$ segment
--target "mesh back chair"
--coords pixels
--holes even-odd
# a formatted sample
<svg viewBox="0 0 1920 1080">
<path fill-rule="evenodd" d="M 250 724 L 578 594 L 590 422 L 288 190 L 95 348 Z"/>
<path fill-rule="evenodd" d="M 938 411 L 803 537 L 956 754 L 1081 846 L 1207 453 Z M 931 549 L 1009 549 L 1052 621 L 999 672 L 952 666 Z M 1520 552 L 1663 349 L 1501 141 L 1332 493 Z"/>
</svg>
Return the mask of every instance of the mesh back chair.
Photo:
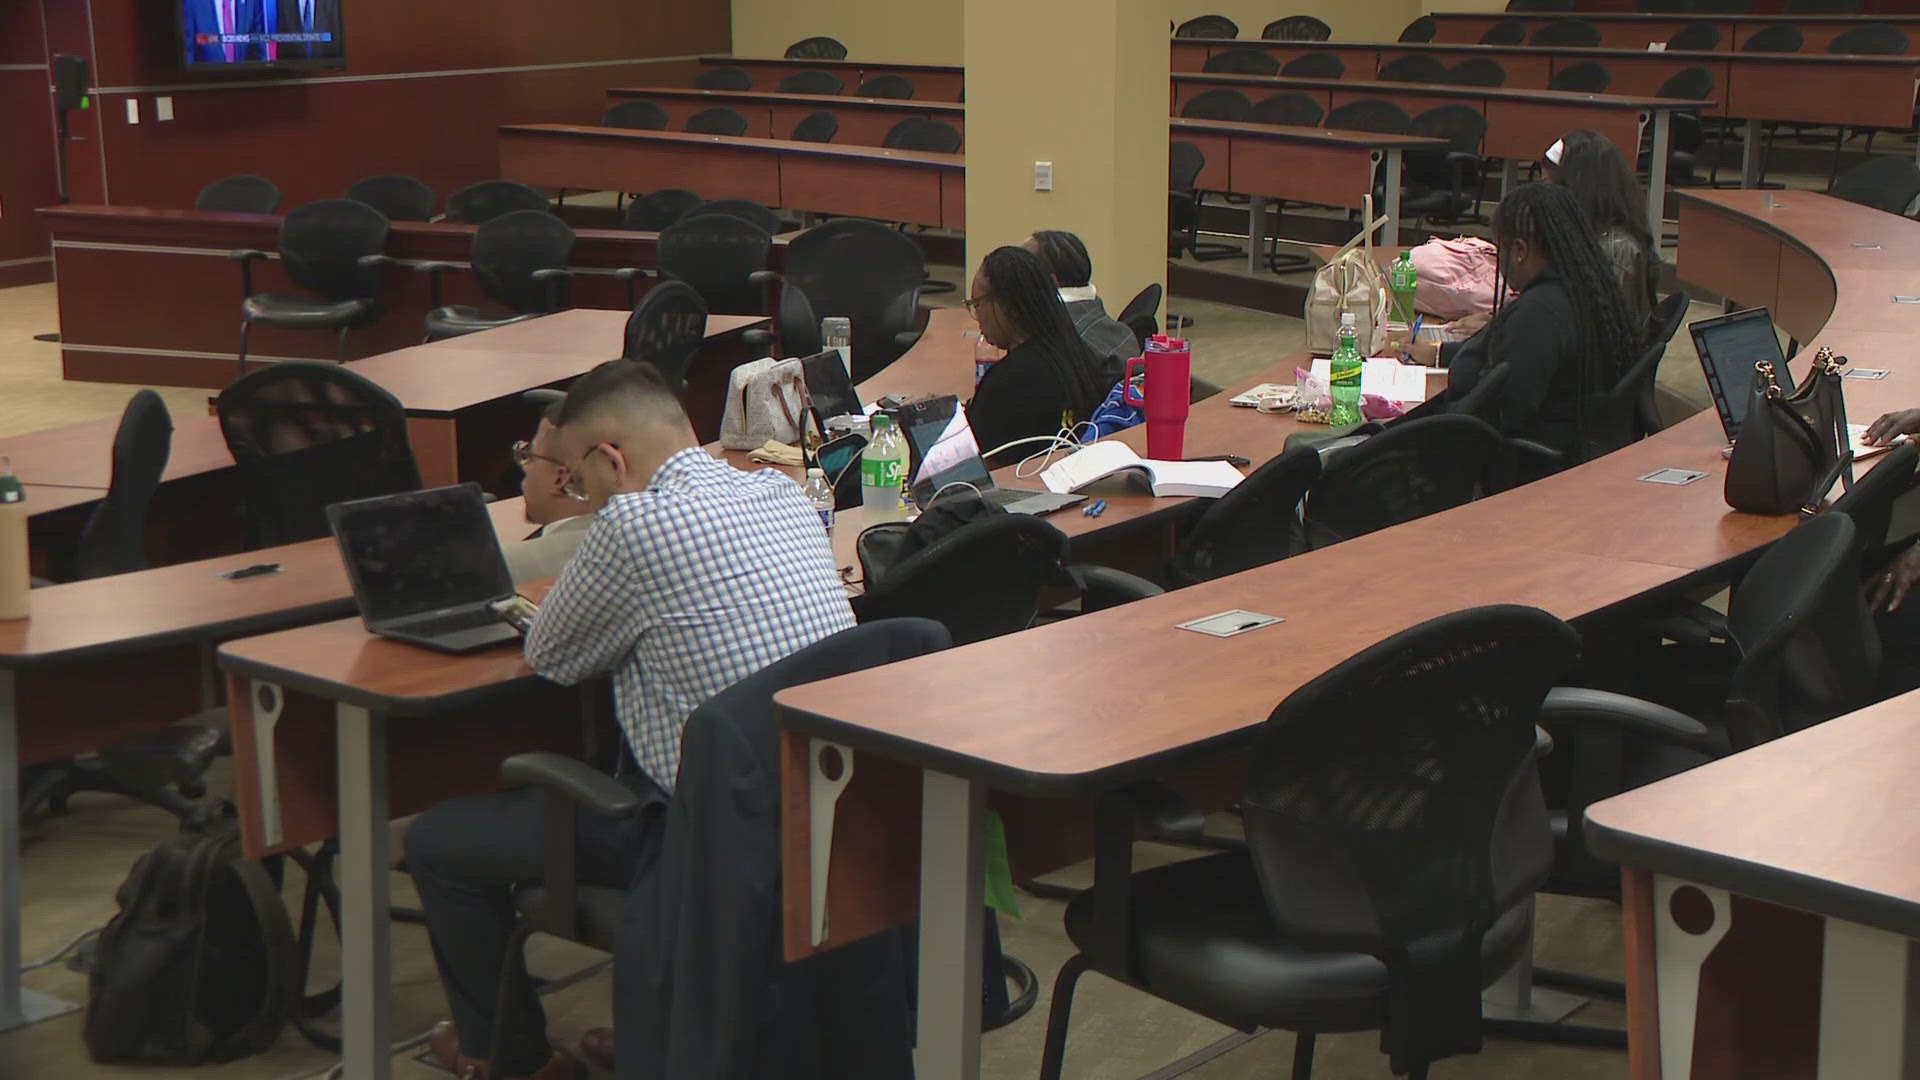
<svg viewBox="0 0 1920 1080">
<path fill-rule="evenodd" d="M 814 36 L 795 42 L 786 49 L 784 57 L 790 59 L 811 59 L 844 60 L 848 54 L 847 46 L 835 39 L 827 36 Z"/>
<path fill-rule="evenodd" d="M 1659 424 L 1654 400 L 1657 372 L 1668 342 L 1664 336 L 1640 349 L 1612 385 L 1605 390 L 1588 396 L 1584 403 L 1582 436 L 1576 459 L 1562 450 L 1518 437 L 1508 439 L 1513 475 L 1508 482 L 1530 481 L 1618 450 L 1648 433 L 1648 423 Z M 1668 337 L 1685 317 L 1688 296 L 1678 291 L 1661 302 L 1653 314 Z"/>
<path fill-rule="evenodd" d="M 430 341 L 466 335 L 543 315 L 569 307 L 570 261 L 576 235 L 565 222 L 543 210 L 520 210 L 492 219 L 477 228 L 472 239 L 470 259 L 472 273 L 483 294 L 507 310 L 489 310 L 470 305 L 443 303 L 442 277 L 459 268 L 450 262 L 429 263 L 418 268 L 429 274 L 431 307 L 426 319 L 426 340 Z"/>
<path fill-rule="evenodd" d="M 1211 580 L 1291 557 L 1305 547 L 1299 508 L 1311 484 L 1321 475 L 1321 458 L 1315 446 L 1293 448 L 1263 464 L 1210 506 L 1181 542 L 1170 566 L 1170 579 L 1182 584 Z"/>
<path fill-rule="evenodd" d="M 1838 198 L 1903 216 L 1920 196 L 1920 167 L 1909 157 L 1878 157 L 1854 166 L 1835 178 L 1829 193 Z"/>
<path fill-rule="evenodd" d="M 725 136 L 744 136 L 747 130 L 747 121 L 741 113 L 729 107 L 713 107 L 698 112 L 690 116 L 682 127 L 685 132 Z"/>
<path fill-rule="evenodd" d="M 1233 20 L 1223 15 L 1204 15 L 1182 22 L 1174 31 L 1173 36 L 1177 38 L 1198 39 L 1237 39 L 1239 35 L 1239 28 Z"/>
<path fill-rule="evenodd" d="M 1306 15 L 1294 15 L 1272 21 L 1262 29 L 1261 39 L 1273 41 L 1301 41 L 1320 42 L 1329 40 L 1332 32 L 1331 27 L 1320 19 Z"/>
<path fill-rule="evenodd" d="M 1527 34 L 1525 23 L 1516 19 L 1505 19 L 1496 23 L 1481 35 L 1479 43 L 1485 45 L 1514 46 L 1524 44 Z"/>
<path fill-rule="evenodd" d="M 828 110 L 820 110 L 809 114 L 796 123 L 789 136 L 792 141 L 801 141 L 823 143 L 831 143 L 836 136 L 838 129 L 837 114 Z"/>
<path fill-rule="evenodd" d="M 730 64 L 705 68 L 695 79 L 693 85 L 696 89 L 737 91 L 744 91 L 753 89 L 752 75 L 747 69 Z"/>
<path fill-rule="evenodd" d="M 1279 74 L 1280 64 L 1269 52 L 1255 48 L 1235 48 L 1225 50 L 1210 57 L 1203 66 L 1203 71 L 1210 73 L 1224 73 L 1269 76 Z"/>
<path fill-rule="evenodd" d="M 1448 81 L 1448 70 L 1441 61 L 1430 55 L 1422 53 L 1415 53 L 1394 58 L 1381 65 L 1376 74 L 1377 81 L 1420 83 L 1444 83 Z"/>
<path fill-rule="evenodd" d="M 1476 496 L 1489 469 L 1503 451 L 1502 437 L 1491 425 L 1471 415 L 1444 414 L 1408 419 L 1388 425 L 1385 430 L 1331 456 L 1307 497 L 1304 518 L 1309 545 L 1317 549 L 1470 502 Z"/>
<path fill-rule="evenodd" d="M 1460 62 L 1447 71 L 1444 82 L 1456 85 L 1480 87 L 1498 87 L 1504 85 L 1507 76 L 1504 67 L 1497 61 L 1487 57 L 1475 57 Z"/>
<path fill-rule="evenodd" d="M 1409 121 L 1408 133 L 1447 140 L 1447 149 L 1410 149 L 1403 154 L 1409 190 L 1403 195 L 1402 213 L 1413 218 L 1449 223 L 1465 220 L 1470 207 L 1477 210 L 1482 162 L 1479 152 L 1486 133 L 1486 118 L 1478 109 L 1467 105 L 1444 105 L 1426 111 Z M 1384 202 L 1384 189 L 1376 193 L 1376 200 Z"/>
<path fill-rule="evenodd" d="M 1396 104 L 1380 99 L 1363 99 L 1336 107 L 1328 112 L 1324 120 L 1325 127 L 1335 130 L 1361 131 L 1382 134 L 1407 134 L 1412 118 Z"/>
<path fill-rule="evenodd" d="M 1920 466 L 1920 445 L 1908 441 L 1891 449 L 1849 488 L 1831 503 L 1830 511 L 1846 514 L 1856 525 L 1856 544 L 1864 574 L 1870 576 L 1883 568 L 1888 557 L 1887 542 L 1891 530 L 1894 501 L 1914 486 L 1916 466 Z"/>
<path fill-rule="evenodd" d="M 1194 186 L 1206 163 L 1204 153 L 1192 143 L 1176 142 L 1171 145 L 1169 163 L 1169 258 L 1179 258 L 1183 253 L 1198 261 L 1211 261 L 1239 256 L 1245 250 L 1236 244 L 1200 240 L 1200 212 L 1206 194 Z M 1245 95 L 1236 90 L 1222 88 L 1201 92 L 1182 107 L 1182 116 L 1201 119 L 1251 121 L 1251 104 Z"/>
<path fill-rule="evenodd" d="M 1740 52 L 1781 53 L 1795 53 L 1802 49 L 1805 40 L 1799 28 L 1790 24 L 1781 23 L 1770 25 L 1756 32 L 1738 47 Z"/>
<path fill-rule="evenodd" d="M 735 217 L 754 225 L 771 236 L 782 231 L 779 216 L 762 204 L 746 199 L 724 199 L 701 204 L 687 211 L 684 217 L 717 214 Z"/>
<path fill-rule="evenodd" d="M 210 183 L 199 192 L 194 203 L 194 209 L 199 211 L 271 214 L 278 210 L 282 198 L 277 186 L 265 178 L 250 174 L 227 177 Z"/>
<path fill-rule="evenodd" d="M 1791 14 L 1848 15 L 1859 13 L 1859 0 L 1787 0 L 1782 13 Z"/>
<path fill-rule="evenodd" d="M 839 95 L 845 91 L 845 83 L 839 76 L 830 71 L 814 69 L 792 73 L 779 80 L 775 88 L 775 92 L 782 93 L 828 95 Z"/>
<path fill-rule="evenodd" d="M 685 216 L 661 232 L 657 248 L 657 262 L 660 278 L 687 283 L 697 291 L 709 312 L 743 315 L 767 313 L 767 286 L 777 278 L 766 269 L 772 244 L 771 235 L 757 224 L 733 214 L 702 212 Z M 640 273 L 624 274 L 630 281 Z"/>
<path fill-rule="evenodd" d="M 641 231 L 662 231 L 704 201 L 697 193 L 682 188 L 668 188 L 632 198 L 625 207 L 622 224 L 625 229 Z"/>
<path fill-rule="evenodd" d="M 668 385 L 678 390 L 684 387 L 687 371 L 704 341 L 708 309 L 698 292 L 687 282 L 668 280 L 655 284 L 635 307 L 626 324 L 622 356 L 626 359 L 650 362 L 657 368 Z"/>
<path fill-rule="evenodd" d="M 1344 62 L 1337 56 L 1331 53 L 1306 53 L 1289 61 L 1281 68 L 1281 74 L 1305 78 L 1319 78 L 1336 79 L 1344 76 L 1345 68 Z"/>
<path fill-rule="evenodd" d="M 437 194 L 422 181 L 407 175 L 387 175 L 364 179 L 351 186 L 344 194 L 345 198 L 364 203 L 378 210 L 391 221 L 427 221 L 432 218 L 437 200 Z"/>
<path fill-rule="evenodd" d="M 639 130 L 667 130 L 670 119 L 665 109 L 657 103 L 649 100 L 627 100 L 609 107 L 603 114 L 601 122 L 603 126 Z"/>
<path fill-rule="evenodd" d="M 973 521 L 882 570 L 884 545 L 898 540 L 898 530 L 871 530 L 861 535 L 856 546 L 865 577 L 865 590 L 854 606 L 861 623 L 900 617 L 928 618 L 944 626 L 958 646 L 1027 629 L 1040 612 L 1042 593 L 1066 580 L 1067 537 L 1047 521 L 1033 515 L 1005 514 Z"/>
<path fill-rule="evenodd" d="M 1481 992 L 1526 952 L 1532 893 L 1550 874 L 1553 842 L 1535 761 L 1535 725 L 1553 682 L 1577 657 L 1580 639 L 1569 626 L 1539 609 L 1497 605 L 1453 613 L 1402 631 L 1346 660 L 1287 696 L 1255 735 L 1243 795 L 1247 848 L 1134 873 L 1131 850 L 1140 809 L 1165 789 L 1149 782 L 1103 795 L 1095 815 L 1095 887 L 1069 904 L 1064 922 L 1079 953 L 1064 964 L 1056 983 L 1041 1072 L 1043 1080 L 1059 1077 L 1075 984 L 1088 967 L 1230 1027 L 1293 1029 L 1295 1080 L 1311 1077 L 1316 1034 L 1379 1029 L 1392 1072 L 1423 1080 L 1432 1061 L 1481 1048 Z"/>
<path fill-rule="evenodd" d="M 1836 36 L 1829 44 L 1826 51 L 1832 54 L 1877 55 L 1903 55 L 1908 48 L 1908 37 L 1899 27 L 1888 23 L 1875 22 L 1853 27 Z"/>
<path fill-rule="evenodd" d="M 1602 36 L 1598 28 L 1591 23 L 1576 19 L 1559 19 L 1548 23 L 1537 30 L 1531 36 L 1527 44 L 1538 47 L 1593 48 L 1601 45 Z"/>
<path fill-rule="evenodd" d="M 846 218 L 830 220 L 795 236 L 786 248 L 778 326 L 784 351 L 794 356 L 807 356 L 821 351 L 820 317 L 846 316 L 852 323 L 853 377 L 857 383 L 888 366 L 919 337 L 915 331 L 919 291 L 927 276 L 925 254 L 911 238 L 880 222 Z"/>
<path fill-rule="evenodd" d="M 1583 61 L 1556 71 L 1549 81 L 1548 89 L 1562 91 L 1592 93 L 1604 93 L 1610 84 L 1611 76 L 1606 66 L 1594 61 Z"/>
<path fill-rule="evenodd" d="M 164 401 L 150 388 L 136 391 L 123 412 L 111 449 L 111 485 L 83 527 L 74 556 L 74 573 L 82 580 L 138 571 L 147 568 L 144 550 L 145 528 L 149 507 L 169 457 L 173 427 Z"/>
<path fill-rule="evenodd" d="M 1403 30 L 1397 40 L 1402 43 L 1424 43 L 1431 42 L 1437 32 L 1437 22 L 1431 15 L 1422 15 L 1409 23 Z"/>
<path fill-rule="evenodd" d="M 1669 160 L 1669 178 L 1671 183 L 1683 183 L 1694 180 L 1698 156 L 1705 142 L 1704 128 L 1700 116 L 1692 111 L 1675 111 L 1672 115 Z M 1656 96 L 1689 99 L 1704 100 L 1713 96 L 1714 78 L 1710 67 L 1693 66 L 1676 73 L 1667 79 L 1656 92 Z"/>
<path fill-rule="evenodd" d="M 252 545 L 259 548 L 325 537 L 330 533 L 324 509 L 335 502 L 417 490 L 422 483 L 407 438 L 405 409 L 392 394 L 349 368 L 297 360 L 250 372 L 221 391 L 214 403 L 225 440 L 237 464 Z"/>
<path fill-rule="evenodd" d="M 897 74 L 884 74 L 866 80 L 859 85 L 856 94 L 862 97 L 904 100 L 912 99 L 915 94 L 915 86 L 908 78 Z"/>
<path fill-rule="evenodd" d="M 228 253 L 240 266 L 243 299 L 236 372 L 245 374 L 250 330 L 255 323 L 286 329 L 330 330 L 336 332 L 336 358 L 344 361 L 346 336 L 350 330 L 376 320 L 384 309 L 379 299 L 384 266 L 392 262 L 384 253 L 390 223 L 377 209 L 349 199 L 327 199 L 296 208 L 282 219 L 277 242 L 283 270 L 292 283 L 313 295 L 256 294 L 253 290 L 252 263 L 266 258 L 266 252 L 247 248 Z"/>
<path fill-rule="evenodd" d="M 944 122 L 921 117 L 912 117 L 895 124 L 883 139 L 883 147 L 910 151 L 951 154 L 959 151 L 962 139 L 959 130 Z"/>
<path fill-rule="evenodd" d="M 1144 344 L 1160 331 L 1156 316 L 1163 297 L 1163 287 L 1156 282 L 1145 287 L 1129 301 L 1115 319 L 1133 332 L 1138 342 Z"/>
<path fill-rule="evenodd" d="M 446 204 L 447 221 L 473 225 L 479 225 L 505 214 L 525 210 L 548 210 L 549 202 L 545 195 L 529 186 L 508 180 L 485 180 L 466 186 L 449 195 Z"/>
<path fill-rule="evenodd" d="M 1184 118 L 1208 120 L 1243 122 L 1250 119 L 1252 106 L 1248 96 L 1241 91 L 1229 88 L 1213 88 L 1195 95 L 1182 106 L 1180 115 Z"/>
<path fill-rule="evenodd" d="M 1325 114 L 1318 99 L 1308 94 L 1295 92 L 1283 92 L 1267 97 L 1253 106 L 1249 119 L 1255 122 L 1269 124 L 1299 126 L 1318 126 Z"/>
<path fill-rule="evenodd" d="M 1647 351 L 1636 364 L 1637 389 L 1634 401 L 1636 436 L 1642 437 L 1659 432 L 1665 426 L 1658 412 L 1656 390 L 1659 366 L 1668 346 L 1688 314 L 1690 297 L 1684 290 L 1678 290 L 1656 304 L 1651 311 Z"/>
<path fill-rule="evenodd" d="M 1712 51 L 1718 48 L 1722 36 L 1719 27 L 1710 22 L 1693 22 L 1684 26 L 1668 39 L 1667 46 L 1668 51 Z"/>
</svg>

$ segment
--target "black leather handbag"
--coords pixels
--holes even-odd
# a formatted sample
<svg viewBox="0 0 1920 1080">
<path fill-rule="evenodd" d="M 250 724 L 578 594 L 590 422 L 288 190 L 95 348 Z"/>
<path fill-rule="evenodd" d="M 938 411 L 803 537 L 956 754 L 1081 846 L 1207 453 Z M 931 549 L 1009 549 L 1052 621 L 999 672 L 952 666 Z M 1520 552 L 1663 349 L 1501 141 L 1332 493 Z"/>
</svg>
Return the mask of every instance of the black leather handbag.
<svg viewBox="0 0 1920 1080">
<path fill-rule="evenodd" d="M 1789 398 L 1778 385 L 1772 362 L 1757 362 L 1751 400 L 1728 464 L 1724 494 L 1729 507 L 1746 512 L 1772 515 L 1813 512 L 1836 479 L 1844 478 L 1850 487 L 1852 457 L 1841 385 L 1840 364 L 1828 348 L 1817 352 L 1806 386 Z"/>
</svg>

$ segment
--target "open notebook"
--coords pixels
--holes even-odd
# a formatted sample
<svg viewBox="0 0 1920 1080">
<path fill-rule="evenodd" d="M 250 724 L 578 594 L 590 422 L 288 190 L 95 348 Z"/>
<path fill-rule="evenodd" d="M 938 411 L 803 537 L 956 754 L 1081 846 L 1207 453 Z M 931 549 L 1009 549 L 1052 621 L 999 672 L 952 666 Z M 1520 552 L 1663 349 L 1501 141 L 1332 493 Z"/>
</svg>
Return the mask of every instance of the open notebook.
<svg viewBox="0 0 1920 1080">
<path fill-rule="evenodd" d="M 1233 465 L 1219 461 L 1197 462 L 1165 461 L 1143 459 L 1126 444 L 1115 441 L 1100 441 L 1084 447 L 1043 471 L 1039 476 L 1050 492 L 1061 494 L 1079 491 L 1107 477 L 1125 475 L 1146 486 L 1155 496 L 1218 497 L 1238 484 L 1244 478 Z"/>
</svg>

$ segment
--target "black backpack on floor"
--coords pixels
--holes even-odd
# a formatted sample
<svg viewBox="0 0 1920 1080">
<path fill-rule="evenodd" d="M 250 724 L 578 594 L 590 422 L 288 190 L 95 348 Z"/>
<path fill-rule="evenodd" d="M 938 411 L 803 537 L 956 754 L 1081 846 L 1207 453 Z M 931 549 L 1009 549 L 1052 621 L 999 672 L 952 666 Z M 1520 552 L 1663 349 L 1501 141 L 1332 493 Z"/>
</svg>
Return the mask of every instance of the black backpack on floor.
<svg viewBox="0 0 1920 1080">
<path fill-rule="evenodd" d="M 119 911 L 98 936 L 83 1034 L 94 1061 L 182 1065 L 231 1060 L 269 1048 L 290 1017 L 299 991 L 292 926 L 275 881 L 259 863 L 242 858 L 239 827 L 231 805 L 222 804 L 183 823 L 179 835 L 141 858 L 117 893 Z"/>
</svg>

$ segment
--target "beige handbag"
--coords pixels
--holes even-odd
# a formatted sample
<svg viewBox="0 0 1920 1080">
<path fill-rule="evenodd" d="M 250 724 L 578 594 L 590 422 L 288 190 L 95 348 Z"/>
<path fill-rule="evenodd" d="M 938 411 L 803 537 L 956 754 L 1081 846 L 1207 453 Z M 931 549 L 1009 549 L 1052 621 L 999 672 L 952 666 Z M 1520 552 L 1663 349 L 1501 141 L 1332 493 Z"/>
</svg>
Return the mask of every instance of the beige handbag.
<svg viewBox="0 0 1920 1080">
<path fill-rule="evenodd" d="M 1375 257 L 1372 242 L 1373 233 L 1387 224 L 1387 217 L 1373 218 L 1371 195 L 1364 197 L 1364 216 L 1369 222 L 1360 235 L 1339 250 L 1316 272 L 1305 308 L 1308 350 L 1317 355 L 1330 355 L 1335 351 L 1342 312 L 1353 311 L 1356 327 L 1356 343 L 1363 356 L 1377 355 L 1385 341 L 1385 326 L 1389 316 L 1390 295 L 1385 274 Z"/>
<path fill-rule="evenodd" d="M 799 359 L 776 360 L 764 358 L 735 367 L 730 374 L 728 394 L 723 414 L 720 438 L 724 447 L 733 450 L 754 450 L 771 441 L 792 445 L 798 444 L 802 437 L 802 425 L 808 403 L 802 363 Z"/>
</svg>

